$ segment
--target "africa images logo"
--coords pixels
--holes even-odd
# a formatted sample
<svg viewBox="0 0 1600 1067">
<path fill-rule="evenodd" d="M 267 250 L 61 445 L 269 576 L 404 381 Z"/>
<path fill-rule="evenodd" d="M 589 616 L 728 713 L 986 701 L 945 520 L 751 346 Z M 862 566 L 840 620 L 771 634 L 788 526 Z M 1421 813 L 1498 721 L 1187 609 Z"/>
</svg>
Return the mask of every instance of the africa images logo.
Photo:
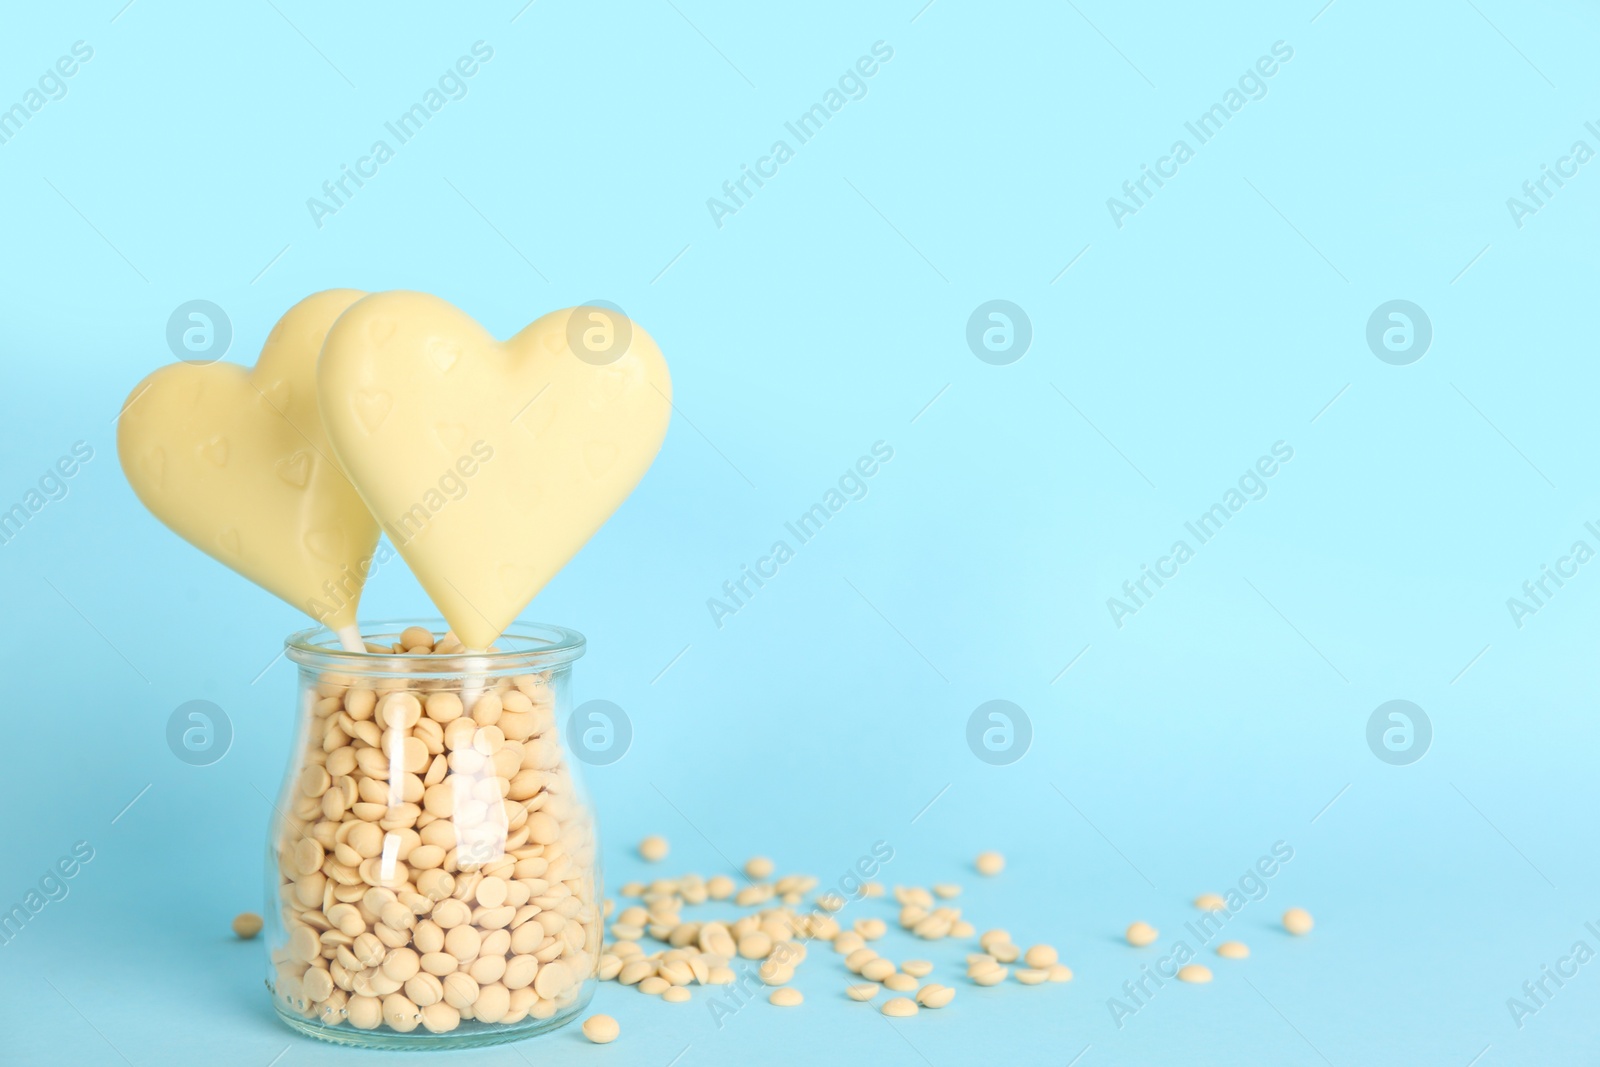
<svg viewBox="0 0 1600 1067">
<path fill-rule="evenodd" d="M 1123 198 L 1109 197 L 1105 203 L 1111 220 L 1118 230 L 1125 227 L 1125 218 L 1135 215 L 1153 199 L 1156 193 L 1179 174 L 1181 167 L 1195 157 L 1197 148 L 1206 144 L 1221 132 L 1234 115 L 1240 113 L 1249 101 L 1260 101 L 1268 95 L 1267 79 L 1274 77 L 1294 56 L 1294 48 L 1280 39 L 1272 44 L 1270 56 L 1263 55 L 1222 94 L 1221 99 L 1202 112 L 1192 121 L 1184 122 L 1184 128 L 1195 141 L 1193 146 L 1184 138 L 1175 139 L 1167 154 L 1156 159 L 1153 169 L 1149 164 L 1141 164 L 1139 176 L 1122 183 Z"/>
</svg>

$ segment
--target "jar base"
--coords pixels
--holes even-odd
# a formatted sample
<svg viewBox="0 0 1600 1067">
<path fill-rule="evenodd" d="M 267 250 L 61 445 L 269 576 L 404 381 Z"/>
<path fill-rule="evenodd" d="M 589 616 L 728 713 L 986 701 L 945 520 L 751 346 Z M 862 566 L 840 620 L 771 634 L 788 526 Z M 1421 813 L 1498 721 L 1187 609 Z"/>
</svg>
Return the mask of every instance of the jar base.
<svg viewBox="0 0 1600 1067">
<path fill-rule="evenodd" d="M 434 1034 L 420 1028 L 409 1033 L 400 1033 L 386 1027 L 363 1031 L 347 1024 L 329 1026 L 293 1013 L 274 1002 L 275 1012 L 284 1024 L 303 1035 L 342 1046 L 395 1051 L 422 1051 L 482 1048 L 518 1041 L 555 1031 L 575 1020 L 587 1006 L 592 996 L 592 990 L 588 990 L 578 1001 L 561 1013 L 544 1020 L 527 1019 L 511 1026 L 465 1022 L 454 1031 Z"/>
</svg>

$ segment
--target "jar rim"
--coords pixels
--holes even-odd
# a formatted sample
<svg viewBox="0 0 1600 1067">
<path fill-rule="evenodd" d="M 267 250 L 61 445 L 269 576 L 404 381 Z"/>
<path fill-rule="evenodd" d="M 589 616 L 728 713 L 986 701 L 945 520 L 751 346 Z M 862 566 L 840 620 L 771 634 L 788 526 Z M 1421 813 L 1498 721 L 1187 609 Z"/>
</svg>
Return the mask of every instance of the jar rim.
<svg viewBox="0 0 1600 1067">
<path fill-rule="evenodd" d="M 551 624 L 515 620 L 499 638 L 491 650 L 469 654 L 350 652 L 343 648 L 336 633 L 322 625 L 291 633 L 285 640 L 285 652 L 290 660 L 309 668 L 358 674 L 401 674 L 412 677 L 538 671 L 565 666 L 584 655 L 587 640 L 579 631 Z M 440 635 L 450 629 L 442 618 L 399 618 L 362 621 L 363 641 L 394 643 L 406 628 L 418 625 Z"/>
</svg>

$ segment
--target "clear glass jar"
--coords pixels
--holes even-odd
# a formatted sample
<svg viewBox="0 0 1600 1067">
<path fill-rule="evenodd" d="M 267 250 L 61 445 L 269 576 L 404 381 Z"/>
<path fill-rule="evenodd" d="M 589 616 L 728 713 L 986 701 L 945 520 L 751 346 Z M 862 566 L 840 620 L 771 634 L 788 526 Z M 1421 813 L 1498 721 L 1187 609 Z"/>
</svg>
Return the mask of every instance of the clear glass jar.
<svg viewBox="0 0 1600 1067">
<path fill-rule="evenodd" d="M 443 637 L 436 653 L 421 651 L 420 630 L 441 634 L 442 622 L 406 620 L 375 625 L 366 653 L 349 653 L 323 628 L 291 635 L 285 649 L 299 667 L 297 736 L 268 841 L 266 931 L 270 960 L 267 982 L 279 1017 L 299 1032 L 346 1045 L 399 1049 L 474 1047 L 516 1040 L 561 1026 L 582 1010 L 593 994 L 602 933 L 601 886 L 594 818 L 562 733 L 568 711 L 570 666 L 584 651 L 583 635 L 562 628 L 518 623 L 487 653 L 469 655 Z"/>
</svg>

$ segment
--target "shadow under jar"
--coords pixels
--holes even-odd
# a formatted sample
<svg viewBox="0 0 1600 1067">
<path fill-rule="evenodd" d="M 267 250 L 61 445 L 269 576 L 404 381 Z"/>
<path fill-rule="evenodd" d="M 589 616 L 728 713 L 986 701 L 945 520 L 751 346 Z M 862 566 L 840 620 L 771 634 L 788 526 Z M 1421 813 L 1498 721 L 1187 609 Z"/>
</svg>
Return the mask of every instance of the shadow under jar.
<svg viewBox="0 0 1600 1067">
<path fill-rule="evenodd" d="M 556 627 L 517 623 L 487 653 L 428 653 L 417 637 L 443 633 L 440 621 L 379 623 L 365 653 L 345 652 L 326 629 L 306 630 L 287 639 L 287 655 L 299 665 L 299 731 L 271 828 L 268 849 L 268 985 L 279 1017 L 299 1032 L 340 1044 L 397 1049 L 476 1047 L 519 1039 L 559 1027 L 581 1012 L 593 994 L 602 932 L 600 876 L 594 818 L 561 732 L 568 713 L 570 665 L 585 651 L 582 634 Z"/>
</svg>

